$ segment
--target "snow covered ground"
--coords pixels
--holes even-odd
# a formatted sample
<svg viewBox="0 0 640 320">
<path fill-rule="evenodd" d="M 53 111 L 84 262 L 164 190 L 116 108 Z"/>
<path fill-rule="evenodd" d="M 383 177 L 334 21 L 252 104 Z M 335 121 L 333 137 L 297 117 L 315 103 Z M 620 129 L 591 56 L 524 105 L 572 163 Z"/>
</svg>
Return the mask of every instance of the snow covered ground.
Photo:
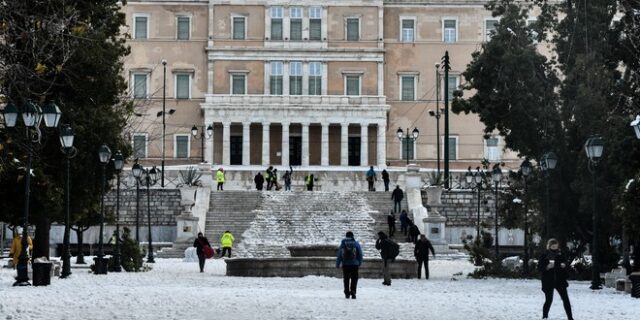
<svg viewBox="0 0 640 320">
<path fill-rule="evenodd" d="M 224 276 L 225 266 L 223 260 L 207 261 L 206 273 L 199 273 L 197 263 L 187 263 L 172 259 L 158 259 L 152 271 L 144 273 L 111 273 L 105 276 L 89 274 L 87 269 L 72 269 L 73 275 L 68 280 L 52 279 L 52 285 L 45 287 L 11 287 L 15 271 L 6 268 L 0 269 L 0 320 L 9 319 L 347 319 L 465 319 L 485 320 L 490 319 L 540 319 L 543 297 L 538 281 L 504 280 L 473 280 L 457 275 L 457 281 L 452 280 L 453 273 L 462 272 L 466 274 L 474 268 L 465 260 L 431 261 L 432 280 L 394 280 L 391 287 L 382 286 L 380 279 L 360 279 L 357 300 L 346 300 L 342 293 L 342 279 L 320 277 L 290 278 L 241 278 Z M 569 291 L 576 320 L 616 319 L 640 319 L 640 300 L 606 289 L 596 292 L 589 291 L 587 282 L 572 282 Z M 551 310 L 550 319 L 565 319 L 560 299 L 557 295 Z"/>
</svg>

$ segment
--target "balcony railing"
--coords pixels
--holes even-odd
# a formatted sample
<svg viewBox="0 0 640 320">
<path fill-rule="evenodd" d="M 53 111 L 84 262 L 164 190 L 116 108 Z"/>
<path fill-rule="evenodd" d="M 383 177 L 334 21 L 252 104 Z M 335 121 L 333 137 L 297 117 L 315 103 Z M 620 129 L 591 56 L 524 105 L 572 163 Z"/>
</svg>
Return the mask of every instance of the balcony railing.
<svg viewBox="0 0 640 320">
<path fill-rule="evenodd" d="M 206 103 L 210 103 L 216 105 L 283 105 L 315 105 L 338 106 L 348 106 L 352 107 L 361 106 L 382 106 L 386 105 L 386 96 L 352 96 L 330 95 L 313 96 L 303 95 L 223 95 L 215 94 L 213 95 L 205 95 Z"/>
</svg>

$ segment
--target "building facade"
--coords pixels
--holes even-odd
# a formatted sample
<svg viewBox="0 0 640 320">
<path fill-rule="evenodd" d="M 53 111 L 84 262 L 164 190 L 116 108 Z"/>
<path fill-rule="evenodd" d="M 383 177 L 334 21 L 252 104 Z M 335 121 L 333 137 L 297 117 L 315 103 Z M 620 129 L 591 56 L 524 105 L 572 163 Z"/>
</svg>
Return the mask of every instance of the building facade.
<svg viewBox="0 0 640 320">
<path fill-rule="evenodd" d="M 380 167 L 405 165 L 407 158 L 423 167 L 436 168 L 438 155 L 443 159 L 444 117 L 436 118 L 437 110 L 442 109 L 444 94 L 450 95 L 464 80 L 460 76 L 497 21 L 483 6 L 486 1 L 460 0 L 225 0 L 129 0 L 122 10 L 126 14 L 132 54 L 125 59 L 125 70 L 136 107 L 136 114 L 129 129 L 135 157 L 154 163 L 165 155 L 168 164 L 196 163 L 202 161 L 229 166 L 270 165 L 362 167 L 371 165 Z M 503 149 L 503 140 L 497 136 L 484 138 L 484 126 L 475 115 L 457 115 L 450 113 L 450 156 L 452 169 L 465 169 L 485 159 L 515 167 L 520 163 L 515 153 Z M 447 80 L 437 66 L 445 52 L 449 50 L 452 72 Z M 399 140 L 397 133 L 400 127 L 406 135 L 416 127 L 419 131 L 419 138 Z M 442 92 L 446 80 L 450 92 Z"/>
</svg>

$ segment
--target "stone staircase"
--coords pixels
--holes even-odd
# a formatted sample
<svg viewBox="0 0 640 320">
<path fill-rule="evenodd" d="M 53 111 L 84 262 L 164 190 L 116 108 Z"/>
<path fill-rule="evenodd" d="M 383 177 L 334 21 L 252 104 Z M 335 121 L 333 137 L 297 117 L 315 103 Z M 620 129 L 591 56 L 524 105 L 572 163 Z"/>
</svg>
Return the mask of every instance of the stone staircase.
<svg viewBox="0 0 640 320">
<path fill-rule="evenodd" d="M 212 191 L 210 197 L 210 203 L 209 210 L 207 214 L 204 234 L 209 240 L 212 246 L 216 247 L 220 246 L 220 239 L 225 230 L 230 230 L 236 239 L 236 243 L 241 242 L 243 232 L 248 228 L 250 224 L 255 218 L 257 213 L 255 209 L 259 208 L 263 200 L 263 192 L 255 191 Z"/>
<path fill-rule="evenodd" d="M 387 215 L 393 208 L 393 202 L 391 199 L 391 191 L 389 192 L 358 192 L 362 197 L 366 199 L 371 209 L 377 211 L 376 214 L 372 214 L 372 216 L 376 221 L 374 228 L 376 232 L 381 231 L 388 233 Z M 402 209 L 406 210 L 408 207 L 406 197 L 401 201 Z M 399 231 L 400 227 L 399 219 L 400 213 L 396 213 L 397 224 L 396 227 Z"/>
</svg>

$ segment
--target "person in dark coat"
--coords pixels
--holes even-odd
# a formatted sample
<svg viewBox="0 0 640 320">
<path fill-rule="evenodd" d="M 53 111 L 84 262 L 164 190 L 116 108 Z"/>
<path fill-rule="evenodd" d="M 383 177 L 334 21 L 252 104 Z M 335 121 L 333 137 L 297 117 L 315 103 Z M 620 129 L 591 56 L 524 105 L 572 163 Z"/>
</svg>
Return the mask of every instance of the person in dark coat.
<svg viewBox="0 0 640 320">
<path fill-rule="evenodd" d="M 541 275 L 542 290 L 545 295 L 545 301 L 543 307 L 543 319 L 547 319 L 548 315 L 553 299 L 554 288 L 561 297 L 568 320 L 573 320 L 571 306 L 567 291 L 568 283 L 567 281 L 569 265 L 565 256 L 559 249 L 559 243 L 556 239 L 550 238 L 547 243 L 547 250 L 538 258 L 538 270 Z"/>
<path fill-rule="evenodd" d="M 255 186 L 256 184 L 256 189 L 260 191 L 263 190 L 264 180 L 265 180 L 263 176 L 259 171 L 254 178 Z"/>
<path fill-rule="evenodd" d="M 384 232 L 380 231 L 377 238 L 375 248 L 380 251 L 380 254 L 383 261 L 383 280 L 382 284 L 389 286 L 391 285 L 390 268 L 390 264 L 394 258 L 392 253 L 394 244 L 388 237 Z"/>
<path fill-rule="evenodd" d="M 396 223 L 396 219 L 395 215 L 393 211 L 390 211 L 389 215 L 387 215 L 387 220 L 389 231 L 389 237 L 393 237 L 396 229 L 395 225 Z"/>
<path fill-rule="evenodd" d="M 389 185 L 390 181 L 389 174 L 386 170 L 387 169 L 383 169 L 382 173 L 381 174 L 383 182 L 384 182 L 385 192 L 388 192 L 389 190 Z"/>
<path fill-rule="evenodd" d="M 267 183 L 266 190 L 271 190 L 271 189 L 273 186 L 273 178 L 272 176 L 273 166 L 269 166 L 267 170 L 266 169 L 266 174 L 265 178 Z"/>
<path fill-rule="evenodd" d="M 340 268 L 342 265 L 343 275 L 343 281 L 345 298 L 350 299 L 348 298 L 356 299 L 357 284 L 359 277 L 358 272 L 359 268 L 363 261 L 363 252 L 361 246 L 354 238 L 353 232 L 349 231 L 346 234 L 346 238 L 342 240 L 337 253 L 336 264 L 336 268 Z M 354 250 L 356 251 L 354 255 Z"/>
<path fill-rule="evenodd" d="M 409 228 L 408 232 L 409 236 L 409 242 L 416 243 L 420 234 L 420 232 L 418 226 L 415 224 L 414 224 L 412 220 L 408 219 Z"/>
<path fill-rule="evenodd" d="M 366 173 L 366 178 L 368 185 L 368 191 L 375 191 L 374 184 L 376 180 L 376 174 L 374 169 L 373 166 L 370 166 L 370 168 Z"/>
<path fill-rule="evenodd" d="M 391 198 L 394 202 L 394 212 L 402 212 L 401 211 L 401 201 L 403 200 L 404 194 L 402 190 L 402 188 L 401 190 L 398 184 L 392 193 Z M 397 207 L 397 211 L 396 210 Z"/>
<path fill-rule="evenodd" d="M 205 238 L 202 232 L 199 232 L 197 237 L 194 242 L 193 247 L 195 247 L 199 262 L 200 272 L 203 272 L 206 258 L 204 254 L 203 249 L 205 245 L 210 247 L 210 243 L 206 237 Z"/>
<path fill-rule="evenodd" d="M 435 258 L 435 252 L 433 247 L 431 243 L 424 234 L 420 234 L 420 239 L 416 242 L 414 250 L 414 255 L 417 261 L 418 265 L 418 279 L 422 278 L 421 277 L 422 266 L 424 262 L 425 272 L 425 279 L 429 280 L 429 250 Z"/>
<path fill-rule="evenodd" d="M 285 191 L 291 191 L 292 178 L 293 170 L 292 166 L 290 166 L 290 170 L 286 171 L 282 178 L 283 178 Z"/>
<path fill-rule="evenodd" d="M 401 232 L 403 232 L 403 236 L 407 236 L 408 226 L 408 221 L 409 219 L 406 210 L 402 210 L 402 211 L 399 218 L 401 225 Z"/>
<path fill-rule="evenodd" d="M 308 192 L 309 191 L 313 191 L 314 185 L 314 183 L 315 179 L 313 174 L 311 174 L 305 177 L 305 184 Z"/>
</svg>

